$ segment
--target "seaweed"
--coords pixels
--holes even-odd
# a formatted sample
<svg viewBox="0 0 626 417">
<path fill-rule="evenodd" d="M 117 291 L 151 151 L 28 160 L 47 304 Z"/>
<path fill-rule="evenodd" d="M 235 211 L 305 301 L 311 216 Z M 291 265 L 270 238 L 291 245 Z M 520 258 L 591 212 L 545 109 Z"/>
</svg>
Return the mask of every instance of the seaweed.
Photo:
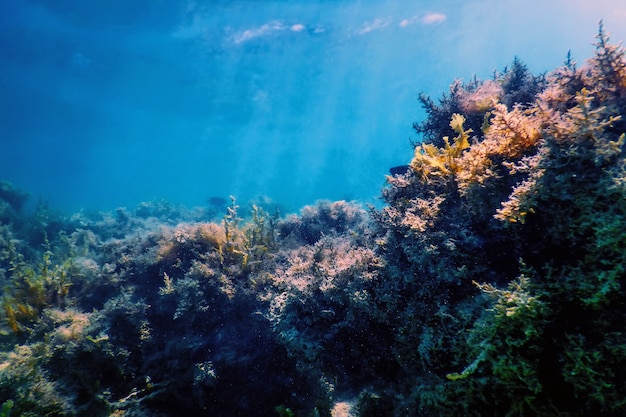
<svg viewBox="0 0 626 417">
<path fill-rule="evenodd" d="M 626 392 L 626 292 L 626 156 L 626 64 L 622 47 L 612 44 L 601 23 L 594 56 L 580 68 L 568 55 L 564 66 L 548 74 L 533 76 L 519 59 L 492 80 L 455 81 L 439 104 L 422 95 L 428 118 L 414 127 L 425 139 L 414 147 L 410 168 L 387 177 L 382 207 L 365 209 L 350 201 L 320 201 L 284 218 L 255 202 L 245 214 L 233 196 L 228 207 L 218 200 L 210 210 L 189 210 L 161 201 L 100 214 L 59 215 L 42 202 L 31 215 L 20 210 L 22 191 L 11 188 L 0 203 L 0 279 L 2 285 L 0 351 L 0 415 L 189 415 L 376 416 L 541 415 L 545 416 L 624 415 Z M 226 210 L 221 219 L 215 214 L 218 207 Z"/>
<path fill-rule="evenodd" d="M 465 121 L 465 117 L 456 113 L 451 116 L 450 127 L 458 134 L 454 139 L 454 143 L 451 145 L 448 137 L 444 137 L 444 148 L 438 148 L 431 144 L 424 144 L 420 145 L 415 148 L 415 155 L 411 163 L 411 167 L 417 175 L 421 175 L 425 179 L 439 175 L 449 176 L 451 174 L 455 174 L 459 169 L 458 161 L 463 150 L 469 148 L 469 134 L 473 131 L 469 130 L 464 130 L 463 125 Z"/>
<path fill-rule="evenodd" d="M 526 76 L 524 67 L 515 64 L 505 89 L 516 90 L 522 84 L 542 86 L 520 103 L 493 103 L 487 126 L 455 163 L 454 180 L 443 189 L 437 182 L 442 169 L 389 179 L 391 190 L 385 194 L 389 204 L 377 218 L 387 232 L 384 247 L 385 272 L 393 279 L 404 279 L 402 290 L 410 289 L 422 299 L 392 304 L 395 316 L 407 310 L 420 318 L 411 323 L 429 323 L 413 330 L 420 336 L 398 341 L 421 346 L 418 354 L 403 354 L 416 363 L 415 367 L 436 374 L 428 378 L 421 376 L 400 402 L 415 409 L 414 415 L 602 415 L 620 415 L 626 386 L 621 382 L 624 340 L 619 329 L 623 324 L 624 240 L 624 124 L 624 51 L 608 42 L 608 36 L 600 24 L 595 56 L 579 69 L 568 59 L 565 66 L 544 78 Z M 463 294 L 472 293 L 467 284 L 472 282 L 493 300 Z M 434 321 L 444 306 L 448 321 L 442 325 Z M 485 252 L 497 241 L 499 252 Z M 437 356 L 433 345 L 445 350 Z M 446 244 L 454 247 L 454 254 L 446 250 Z"/>
</svg>

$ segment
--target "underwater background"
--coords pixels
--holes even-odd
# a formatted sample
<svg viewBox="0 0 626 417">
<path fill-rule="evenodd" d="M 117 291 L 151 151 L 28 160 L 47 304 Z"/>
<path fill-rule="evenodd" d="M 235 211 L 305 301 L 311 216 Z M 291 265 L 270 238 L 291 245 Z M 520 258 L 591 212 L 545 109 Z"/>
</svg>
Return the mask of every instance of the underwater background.
<svg viewBox="0 0 626 417">
<path fill-rule="evenodd" d="M 603 18 L 616 39 L 624 39 L 625 6 L 618 1 L 501 2 L 497 1 L 321 1 L 317 2 L 253 1 L 98 1 L 90 2 L 28 0 L 0 3 L 0 178 L 7 179 L 60 209 L 109 209 L 162 199 L 191 206 L 204 205 L 209 197 L 234 195 L 242 202 L 265 196 L 283 205 L 290 213 L 321 198 L 356 200 L 375 203 L 389 167 L 406 163 L 411 141 L 419 140 L 410 125 L 425 116 L 416 98 L 420 92 L 437 97 L 453 79 L 489 78 L 495 70 L 502 70 L 518 55 L 534 74 L 548 71 L 562 63 L 569 49 L 576 60 L 589 56 L 596 23 Z"/>
<path fill-rule="evenodd" d="M 0 2 L 0 417 L 158 417 L 175 416 L 318 417 L 547 416 L 551 417 L 626 416 L 626 51 L 622 45 L 626 7 L 617 2 L 341 2 L 79 2 Z"/>
</svg>

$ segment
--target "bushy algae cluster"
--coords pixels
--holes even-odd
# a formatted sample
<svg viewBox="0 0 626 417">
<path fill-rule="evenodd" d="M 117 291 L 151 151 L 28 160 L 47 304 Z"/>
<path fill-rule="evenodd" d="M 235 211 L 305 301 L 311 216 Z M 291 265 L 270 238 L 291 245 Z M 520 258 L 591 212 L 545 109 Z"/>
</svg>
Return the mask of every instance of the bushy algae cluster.
<svg viewBox="0 0 626 417">
<path fill-rule="evenodd" d="M 550 74 L 533 76 L 517 58 L 509 68 L 486 81 L 456 82 L 438 102 L 421 96 L 429 118 L 413 126 L 425 139 L 415 145 L 409 166 L 388 177 L 380 210 L 346 202 L 319 202 L 285 218 L 263 206 L 239 207 L 234 198 L 221 219 L 204 210 L 188 210 L 165 203 L 145 203 L 133 211 L 62 216 L 40 203 L 33 212 L 23 212 L 26 195 L 4 181 L 0 187 L 0 416 L 158 416 L 181 415 L 276 416 L 626 416 L 626 271 L 626 161 L 624 149 L 626 102 L 626 62 L 622 48 L 610 43 L 601 25 L 594 56 L 580 68 L 570 59 Z"/>
</svg>

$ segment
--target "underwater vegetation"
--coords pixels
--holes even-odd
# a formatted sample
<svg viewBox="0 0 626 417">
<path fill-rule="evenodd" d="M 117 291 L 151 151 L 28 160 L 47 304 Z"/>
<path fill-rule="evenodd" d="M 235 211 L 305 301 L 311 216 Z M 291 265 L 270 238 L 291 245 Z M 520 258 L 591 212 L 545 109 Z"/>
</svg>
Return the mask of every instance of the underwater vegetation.
<svg viewBox="0 0 626 417">
<path fill-rule="evenodd" d="M 379 222 L 387 232 L 384 244 L 385 258 L 394 264 L 381 272 L 409 295 L 395 300 L 392 310 L 403 317 L 397 346 L 415 381 L 403 397 L 404 415 L 623 415 L 625 388 L 622 372 L 624 364 L 624 242 L 625 233 L 624 154 L 626 65 L 622 48 L 608 43 L 608 37 L 601 24 L 593 57 L 580 69 L 569 58 L 563 67 L 541 78 L 525 76 L 518 62 L 511 67 L 520 81 L 506 84 L 509 75 L 495 77 L 503 92 L 487 106 L 472 108 L 470 114 L 449 113 L 463 108 L 463 98 L 480 91 L 480 81 L 465 87 L 455 83 L 451 95 L 443 98 L 439 106 L 425 100 L 431 119 L 415 128 L 423 132 L 446 132 L 446 128 L 434 123 L 447 117 L 455 139 L 428 140 L 416 146 L 410 174 L 391 177 L 383 196 L 388 204 L 378 215 Z M 517 96 L 518 89 L 535 92 L 535 99 L 508 103 L 506 97 Z M 479 119 L 486 122 L 477 128 Z"/>
<path fill-rule="evenodd" d="M 415 145 L 407 164 L 388 175 L 380 209 L 343 201 L 321 201 L 287 217 L 260 203 L 241 208 L 235 199 L 210 201 L 208 208 L 190 210 L 164 202 L 143 203 L 134 210 L 60 215 L 41 202 L 30 213 L 23 209 L 28 195 L 4 181 L 0 188 L 0 416 L 134 416 L 207 415 L 250 416 L 626 416 L 626 154 L 626 61 L 622 47 L 612 43 L 601 24 L 592 57 L 581 67 L 568 57 L 563 66 L 548 74 L 533 76 L 519 59 L 489 80 L 455 81 L 439 102 L 421 95 L 428 117 L 413 127 L 424 139 Z"/>
</svg>

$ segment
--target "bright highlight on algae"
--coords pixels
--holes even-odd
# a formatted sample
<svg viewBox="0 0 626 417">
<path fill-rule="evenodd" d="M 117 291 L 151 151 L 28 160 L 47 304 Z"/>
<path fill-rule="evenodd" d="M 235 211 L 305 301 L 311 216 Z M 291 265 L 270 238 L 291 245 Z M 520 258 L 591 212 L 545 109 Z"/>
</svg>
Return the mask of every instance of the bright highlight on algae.
<svg viewBox="0 0 626 417">
<path fill-rule="evenodd" d="M 601 24 L 592 57 L 582 66 L 569 59 L 552 73 L 533 76 L 519 59 L 490 80 L 456 81 L 438 101 L 420 96 L 428 118 L 413 125 L 424 140 L 416 143 L 408 166 L 387 177 L 382 209 L 365 208 L 352 201 L 321 201 L 301 209 L 298 215 L 283 216 L 263 204 L 244 205 L 233 198 L 225 213 L 179 207 L 165 202 L 144 203 L 135 210 L 119 209 L 111 213 L 60 215 L 42 203 L 31 213 L 22 209 L 27 195 L 5 181 L 0 186 L 0 416 L 166 416 L 173 415 L 320 416 L 626 416 L 626 271 L 626 159 L 624 150 L 626 101 L 626 64 L 623 48 L 612 43 Z"/>
</svg>

